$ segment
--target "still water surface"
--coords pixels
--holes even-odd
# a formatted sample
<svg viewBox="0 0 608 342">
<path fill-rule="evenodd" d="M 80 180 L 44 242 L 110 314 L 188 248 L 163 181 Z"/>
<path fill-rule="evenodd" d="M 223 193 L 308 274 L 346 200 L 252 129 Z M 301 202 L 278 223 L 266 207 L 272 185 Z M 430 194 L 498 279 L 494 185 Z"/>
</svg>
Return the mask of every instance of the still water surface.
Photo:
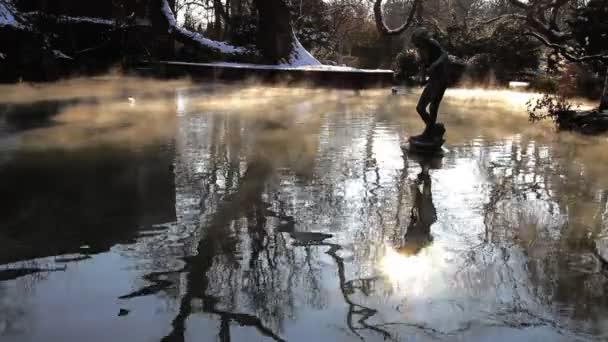
<svg viewBox="0 0 608 342">
<path fill-rule="evenodd" d="M 133 80 L 108 80 L 79 86 L 78 81 L 35 89 L 5 89 L 0 117 L 0 188 L 5 200 L 0 210 L 0 341 L 416 341 L 583 341 L 608 339 L 608 274 L 595 248 L 608 230 L 608 139 L 555 133 L 549 125 L 530 126 L 523 110 L 530 95 L 506 91 L 448 90 L 440 115 L 447 128 L 447 151 L 442 158 L 421 157 L 403 152 L 401 145 L 422 128 L 414 111 L 418 92 L 393 96 L 388 90 L 352 91 L 272 88 L 259 86 L 198 88 L 178 82 L 162 84 Z"/>
</svg>

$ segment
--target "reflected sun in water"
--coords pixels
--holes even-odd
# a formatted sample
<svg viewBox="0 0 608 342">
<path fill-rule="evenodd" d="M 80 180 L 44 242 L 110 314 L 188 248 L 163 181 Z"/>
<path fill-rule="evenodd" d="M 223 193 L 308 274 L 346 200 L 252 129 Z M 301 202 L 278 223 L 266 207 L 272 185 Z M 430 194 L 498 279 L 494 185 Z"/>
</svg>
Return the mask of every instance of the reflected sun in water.
<svg viewBox="0 0 608 342">
<path fill-rule="evenodd" d="M 410 254 L 403 251 L 392 246 L 386 246 L 384 257 L 381 259 L 379 267 L 382 272 L 388 279 L 391 283 L 397 294 L 400 293 L 409 297 L 413 296 L 420 297 L 428 297 L 438 290 L 437 281 L 440 281 L 447 265 L 445 261 L 445 252 L 440 243 L 434 243 L 422 249 L 416 254 Z"/>
</svg>

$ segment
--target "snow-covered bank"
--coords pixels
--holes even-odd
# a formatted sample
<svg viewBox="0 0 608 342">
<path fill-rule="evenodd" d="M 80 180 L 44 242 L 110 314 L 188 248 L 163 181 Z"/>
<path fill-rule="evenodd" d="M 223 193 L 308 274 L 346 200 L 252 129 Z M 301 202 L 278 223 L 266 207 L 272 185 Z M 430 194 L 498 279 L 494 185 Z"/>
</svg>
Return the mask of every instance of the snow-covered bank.
<svg viewBox="0 0 608 342">
<path fill-rule="evenodd" d="M 18 28 L 24 28 L 17 20 L 14 14 L 14 8 L 10 0 L 6 0 L 4 1 L 0 1 L 0 27 L 7 26 Z"/>
<path fill-rule="evenodd" d="M 159 62 L 151 62 L 147 68 L 141 69 L 142 74 L 146 76 L 174 79 L 185 77 L 196 82 L 231 82 L 240 81 L 282 85 L 292 85 L 315 86 L 337 88 L 360 89 L 387 87 L 394 84 L 393 70 L 370 70 L 326 65 L 302 66 L 287 66 L 263 64 L 233 63 L 226 62 L 206 63 L 200 63 L 169 61 L 161 61 Z"/>
<path fill-rule="evenodd" d="M 173 61 L 160 61 L 163 63 L 174 65 L 194 66 L 211 67 L 234 68 L 238 69 L 271 70 L 296 71 L 321 71 L 344 72 L 382 73 L 392 73 L 392 70 L 380 69 L 361 69 L 344 66 L 335 66 L 319 64 L 315 65 L 294 65 L 284 64 L 274 65 L 260 64 L 238 63 L 224 62 L 202 63 L 181 62 Z"/>
</svg>

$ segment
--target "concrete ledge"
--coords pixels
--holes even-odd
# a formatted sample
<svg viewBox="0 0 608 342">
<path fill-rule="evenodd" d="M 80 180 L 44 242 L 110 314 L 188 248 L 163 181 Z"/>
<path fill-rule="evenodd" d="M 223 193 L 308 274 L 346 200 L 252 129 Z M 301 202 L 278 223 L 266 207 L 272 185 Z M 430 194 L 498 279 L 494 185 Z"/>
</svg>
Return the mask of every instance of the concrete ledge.
<svg viewBox="0 0 608 342">
<path fill-rule="evenodd" d="M 215 64 L 209 63 L 196 63 L 165 61 L 150 63 L 148 72 L 159 77 L 171 78 L 187 76 L 194 80 L 217 81 L 235 81 L 251 79 L 266 83 L 301 84 L 309 84 L 317 86 L 325 86 L 357 89 L 389 86 L 393 84 L 393 72 L 389 70 L 371 70 L 329 67 L 325 69 L 321 68 L 291 67 L 264 65 L 238 64 L 219 63 Z"/>
</svg>

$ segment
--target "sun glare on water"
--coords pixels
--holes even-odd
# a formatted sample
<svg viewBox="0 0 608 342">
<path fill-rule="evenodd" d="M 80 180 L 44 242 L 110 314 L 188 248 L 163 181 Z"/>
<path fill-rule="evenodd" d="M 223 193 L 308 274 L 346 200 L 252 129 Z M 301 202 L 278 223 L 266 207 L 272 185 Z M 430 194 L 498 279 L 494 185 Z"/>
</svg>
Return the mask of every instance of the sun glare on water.
<svg viewBox="0 0 608 342">
<path fill-rule="evenodd" d="M 444 252 L 439 244 L 434 244 L 423 249 L 419 253 L 412 255 L 408 255 L 403 253 L 391 246 L 386 246 L 385 254 L 380 263 L 380 269 L 387 277 L 396 289 L 406 291 L 408 296 L 413 296 L 422 297 L 427 296 L 436 291 L 439 284 L 443 283 L 440 278 L 443 276 L 446 265 Z"/>
</svg>

